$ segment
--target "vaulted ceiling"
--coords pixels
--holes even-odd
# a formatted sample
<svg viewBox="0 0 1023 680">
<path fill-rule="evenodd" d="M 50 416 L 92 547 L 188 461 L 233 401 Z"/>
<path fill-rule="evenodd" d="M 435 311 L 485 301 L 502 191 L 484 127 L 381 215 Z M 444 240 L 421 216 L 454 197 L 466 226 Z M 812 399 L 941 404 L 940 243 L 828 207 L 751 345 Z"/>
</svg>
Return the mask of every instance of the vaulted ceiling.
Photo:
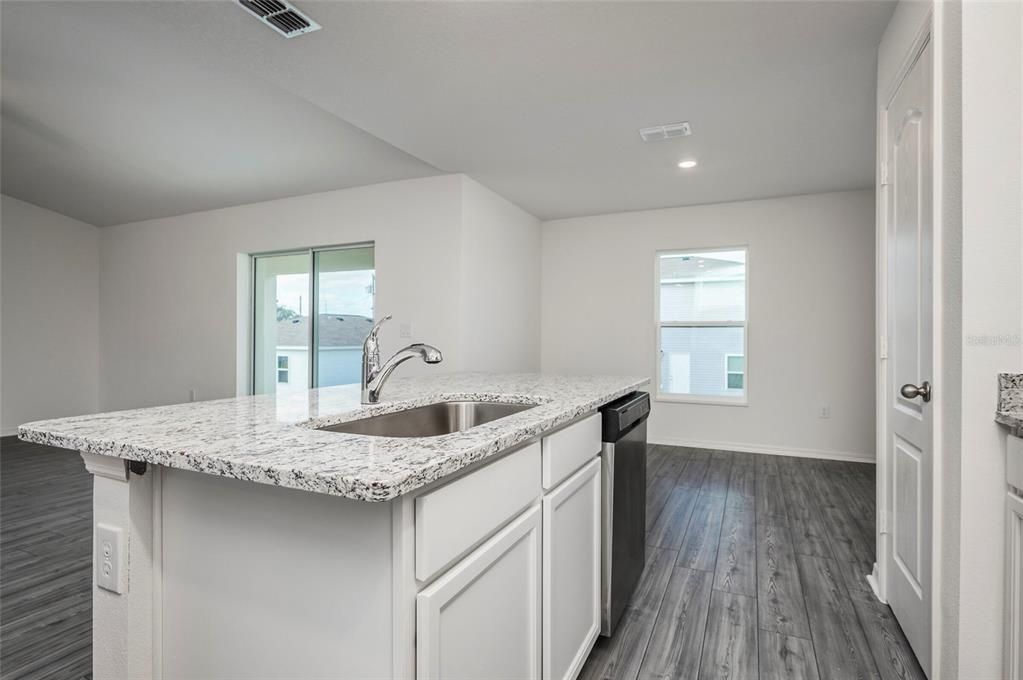
<svg viewBox="0 0 1023 680">
<path fill-rule="evenodd" d="M 260 23 L 233 2 L 5 1 L 0 5 L 2 74 L 2 192 L 100 226 L 302 194 L 447 172 L 465 172 L 542 219 L 865 187 L 873 184 L 875 49 L 893 9 L 892 2 L 833 1 L 807 2 L 296 2 L 323 30 L 287 40 Z M 693 136 L 649 143 L 640 140 L 638 128 L 683 120 L 692 122 Z M 691 171 L 675 164 L 684 157 L 700 161 Z"/>
</svg>

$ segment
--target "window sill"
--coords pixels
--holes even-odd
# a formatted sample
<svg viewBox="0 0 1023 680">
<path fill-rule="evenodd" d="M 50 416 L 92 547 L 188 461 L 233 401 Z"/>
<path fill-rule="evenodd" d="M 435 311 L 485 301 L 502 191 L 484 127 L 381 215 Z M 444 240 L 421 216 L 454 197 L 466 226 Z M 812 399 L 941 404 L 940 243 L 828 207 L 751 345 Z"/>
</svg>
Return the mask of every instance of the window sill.
<svg viewBox="0 0 1023 680">
<path fill-rule="evenodd" d="M 746 407 L 749 405 L 746 397 L 739 398 L 731 397 L 722 397 L 687 395 L 663 394 L 658 393 L 654 397 L 655 402 L 686 404 L 713 405 L 720 406 Z"/>
</svg>

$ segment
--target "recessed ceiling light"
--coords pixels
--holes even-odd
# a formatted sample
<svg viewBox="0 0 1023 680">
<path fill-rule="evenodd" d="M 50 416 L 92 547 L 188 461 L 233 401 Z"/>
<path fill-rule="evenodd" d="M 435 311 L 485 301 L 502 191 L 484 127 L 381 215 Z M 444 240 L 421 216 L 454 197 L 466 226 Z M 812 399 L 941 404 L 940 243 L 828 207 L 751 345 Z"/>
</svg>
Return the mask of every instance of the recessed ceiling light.
<svg viewBox="0 0 1023 680">
<path fill-rule="evenodd" d="M 683 160 L 678 163 L 678 167 L 684 169 L 689 169 L 693 168 L 697 166 L 697 160 L 688 159 L 687 160 Z"/>
</svg>

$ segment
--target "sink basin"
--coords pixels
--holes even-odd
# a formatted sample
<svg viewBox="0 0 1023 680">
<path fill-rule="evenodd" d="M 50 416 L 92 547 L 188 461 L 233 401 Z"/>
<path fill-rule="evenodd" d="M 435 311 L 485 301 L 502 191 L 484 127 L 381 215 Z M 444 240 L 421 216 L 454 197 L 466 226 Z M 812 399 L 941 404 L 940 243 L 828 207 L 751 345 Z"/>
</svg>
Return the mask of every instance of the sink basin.
<svg viewBox="0 0 1023 680">
<path fill-rule="evenodd" d="M 396 437 L 434 437 L 461 431 L 533 408 L 536 404 L 466 401 L 453 401 L 436 403 L 410 409 L 315 428 L 320 430 L 373 436 Z"/>
</svg>

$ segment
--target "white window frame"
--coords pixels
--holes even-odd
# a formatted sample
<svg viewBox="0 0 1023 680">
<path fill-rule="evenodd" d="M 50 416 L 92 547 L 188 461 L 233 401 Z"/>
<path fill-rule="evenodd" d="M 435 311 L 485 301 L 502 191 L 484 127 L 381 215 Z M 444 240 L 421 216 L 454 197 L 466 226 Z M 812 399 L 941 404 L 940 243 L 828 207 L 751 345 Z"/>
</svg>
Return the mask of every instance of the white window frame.
<svg viewBox="0 0 1023 680">
<path fill-rule="evenodd" d="M 667 249 L 655 251 L 653 260 L 654 298 L 654 335 L 655 341 L 654 364 L 654 400 L 660 402 L 697 404 L 745 407 L 749 405 L 750 385 L 749 373 L 750 365 L 749 324 L 750 310 L 749 301 L 751 248 L 746 244 L 729 246 L 716 246 L 704 248 Z M 742 250 L 746 253 L 744 291 L 745 301 L 744 306 L 746 319 L 742 320 L 710 321 L 674 321 L 662 322 L 660 318 L 661 299 L 661 284 L 660 265 L 661 257 L 667 255 L 690 255 L 732 251 Z M 742 396 L 708 395 L 669 393 L 661 391 L 661 334 L 662 328 L 682 328 L 712 327 L 743 327 L 744 371 L 744 387 Z"/>
</svg>

